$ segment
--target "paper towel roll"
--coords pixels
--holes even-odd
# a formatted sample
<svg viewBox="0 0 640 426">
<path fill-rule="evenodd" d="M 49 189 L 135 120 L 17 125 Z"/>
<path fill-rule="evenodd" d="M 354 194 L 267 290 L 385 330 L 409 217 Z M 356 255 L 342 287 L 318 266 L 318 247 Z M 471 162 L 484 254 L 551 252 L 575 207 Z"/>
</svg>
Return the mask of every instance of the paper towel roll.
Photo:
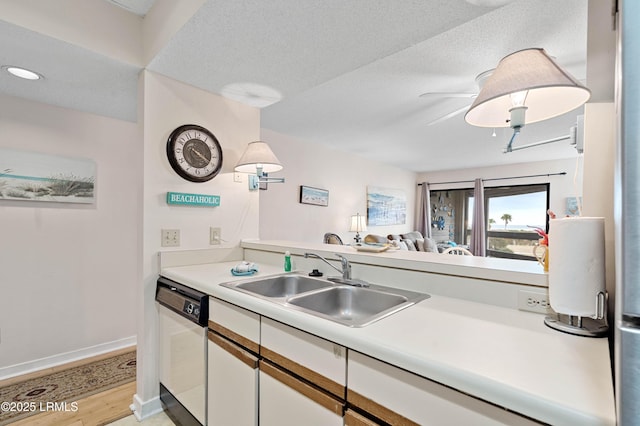
<svg viewBox="0 0 640 426">
<path fill-rule="evenodd" d="M 549 237 L 549 299 L 551 306 L 557 313 L 586 317 L 593 317 L 597 316 L 596 298 L 598 293 L 605 291 L 605 273 L 604 218 L 590 217 L 572 217 L 550 220 Z"/>
</svg>

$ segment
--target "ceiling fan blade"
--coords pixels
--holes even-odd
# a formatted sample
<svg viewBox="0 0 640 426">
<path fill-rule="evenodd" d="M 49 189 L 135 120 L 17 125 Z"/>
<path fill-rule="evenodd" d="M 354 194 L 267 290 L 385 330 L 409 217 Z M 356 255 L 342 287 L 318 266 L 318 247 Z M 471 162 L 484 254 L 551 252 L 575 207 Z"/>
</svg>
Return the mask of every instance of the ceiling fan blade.
<svg viewBox="0 0 640 426">
<path fill-rule="evenodd" d="M 463 107 L 433 120 L 426 124 L 429 126 L 434 125 L 453 117 L 462 113 L 466 111 L 469 107 L 469 105 L 467 105 Z"/>
<path fill-rule="evenodd" d="M 418 96 L 421 97 L 438 97 L 461 98 L 468 98 L 472 99 L 477 97 L 477 93 L 447 92 L 426 92 Z"/>
</svg>

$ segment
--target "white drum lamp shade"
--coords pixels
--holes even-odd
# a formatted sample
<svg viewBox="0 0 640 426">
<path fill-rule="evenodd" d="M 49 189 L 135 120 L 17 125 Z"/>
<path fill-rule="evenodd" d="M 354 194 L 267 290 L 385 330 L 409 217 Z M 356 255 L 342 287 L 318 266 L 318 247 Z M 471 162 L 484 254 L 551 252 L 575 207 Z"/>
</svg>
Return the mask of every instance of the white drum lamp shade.
<svg viewBox="0 0 640 426">
<path fill-rule="evenodd" d="M 557 64 L 542 48 L 532 48 L 515 52 L 503 58 L 496 69 L 487 80 L 465 116 L 465 121 L 473 126 L 486 127 L 506 127 L 519 128 L 529 123 L 534 123 L 561 115 L 579 107 L 589 100 L 591 94 L 590 90 Z"/>
<path fill-rule="evenodd" d="M 265 141 L 255 141 L 249 143 L 245 151 L 239 160 L 234 169 L 237 172 L 248 173 L 259 173 L 257 174 L 276 172 L 282 170 L 283 167 L 278 159 Z"/>
</svg>

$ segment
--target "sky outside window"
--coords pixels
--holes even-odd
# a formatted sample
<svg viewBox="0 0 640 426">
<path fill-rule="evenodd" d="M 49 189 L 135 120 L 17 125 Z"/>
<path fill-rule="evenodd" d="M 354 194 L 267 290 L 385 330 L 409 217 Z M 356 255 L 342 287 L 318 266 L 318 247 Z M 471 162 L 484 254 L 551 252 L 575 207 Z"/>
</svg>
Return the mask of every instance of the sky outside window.
<svg viewBox="0 0 640 426">
<path fill-rule="evenodd" d="M 505 224 L 501 217 L 505 214 L 511 215 L 511 220 L 507 226 L 506 230 L 516 230 L 520 229 L 529 230 L 528 226 L 533 226 L 545 229 L 546 217 L 547 196 L 545 191 L 540 192 L 499 197 L 492 197 L 488 199 L 488 213 L 487 220 L 492 219 L 496 222 L 490 225 L 490 229 L 495 230 L 505 230 Z M 468 229 L 472 227 L 472 215 L 474 204 L 474 198 L 470 197 L 468 203 L 470 213 L 468 219 Z"/>
</svg>

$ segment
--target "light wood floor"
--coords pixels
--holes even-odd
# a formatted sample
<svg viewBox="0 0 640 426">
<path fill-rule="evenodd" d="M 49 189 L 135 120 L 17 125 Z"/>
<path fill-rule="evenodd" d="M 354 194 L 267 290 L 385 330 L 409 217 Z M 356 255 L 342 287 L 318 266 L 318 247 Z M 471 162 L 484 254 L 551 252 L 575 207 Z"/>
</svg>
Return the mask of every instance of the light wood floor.
<svg viewBox="0 0 640 426">
<path fill-rule="evenodd" d="M 99 393 L 77 401 L 77 412 L 70 411 L 66 412 L 58 411 L 47 412 L 31 416 L 13 423 L 12 426 L 94 426 L 105 425 L 132 414 L 129 407 L 133 400 L 133 396 L 136 391 L 135 381 L 127 384 Z M 16 382 L 46 375 L 62 370 L 93 362 L 97 360 L 127 352 L 133 348 L 127 348 L 72 363 L 1 381 L 0 386 L 5 386 Z"/>
<path fill-rule="evenodd" d="M 136 390 L 136 386 L 135 381 L 131 383 L 94 395 L 78 401 L 78 409 L 75 413 L 71 411 L 67 412 L 57 411 L 38 414 L 21 420 L 11 424 L 13 426 L 92 426 L 105 425 L 132 414 L 129 408 Z"/>
</svg>

